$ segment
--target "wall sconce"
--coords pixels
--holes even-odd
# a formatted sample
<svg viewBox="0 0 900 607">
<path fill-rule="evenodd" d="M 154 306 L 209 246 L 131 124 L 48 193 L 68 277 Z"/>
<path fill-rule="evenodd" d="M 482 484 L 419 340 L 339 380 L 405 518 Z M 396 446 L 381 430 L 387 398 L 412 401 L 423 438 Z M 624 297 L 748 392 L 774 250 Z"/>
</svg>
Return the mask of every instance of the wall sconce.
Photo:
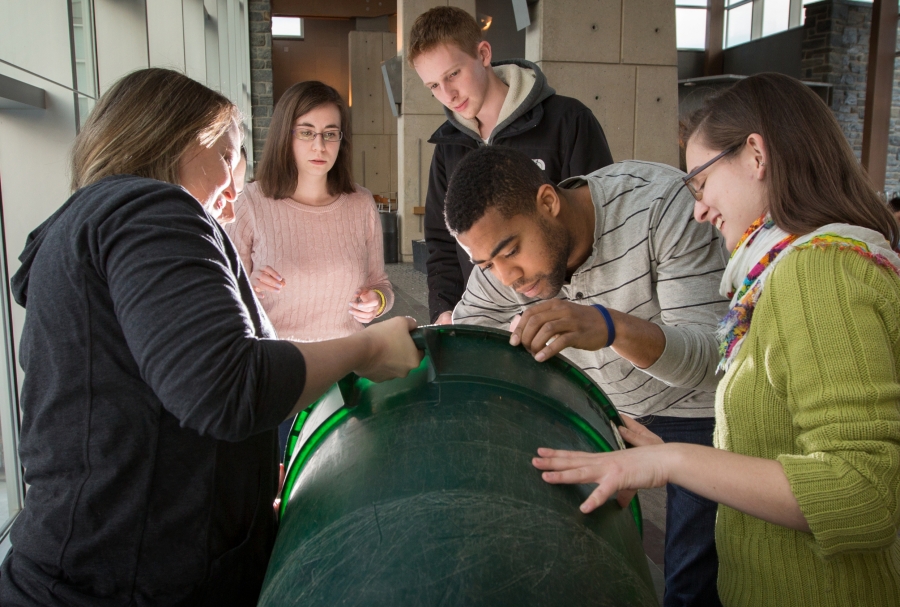
<svg viewBox="0 0 900 607">
<path fill-rule="evenodd" d="M 482 31 L 487 31 L 491 27 L 492 21 L 492 17 L 488 15 L 478 14 L 476 18 L 478 22 L 481 27 Z"/>
</svg>

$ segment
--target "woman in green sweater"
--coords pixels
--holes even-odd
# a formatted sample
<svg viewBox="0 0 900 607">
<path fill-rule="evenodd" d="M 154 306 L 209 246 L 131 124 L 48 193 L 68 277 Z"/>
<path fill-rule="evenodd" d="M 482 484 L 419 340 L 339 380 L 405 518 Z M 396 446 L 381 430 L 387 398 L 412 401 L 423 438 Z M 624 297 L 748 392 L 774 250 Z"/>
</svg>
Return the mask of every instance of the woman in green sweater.
<svg viewBox="0 0 900 607">
<path fill-rule="evenodd" d="M 572 453 L 542 448 L 533 463 L 550 483 L 599 483 L 581 509 L 588 513 L 616 493 L 622 505 L 639 489 L 674 483 L 719 503 L 716 536 L 720 564 L 718 586 L 723 605 L 900 605 L 900 314 L 900 264 L 897 223 L 871 185 L 827 106 L 800 81 L 772 73 L 746 78 L 708 102 L 682 126 L 689 174 L 683 179 L 695 198 L 695 219 L 715 224 L 732 254 L 720 287 L 732 305 L 720 328 L 723 375 L 716 394 L 715 448 L 667 443 L 628 419 L 621 435 L 636 448 L 605 454 Z"/>
</svg>

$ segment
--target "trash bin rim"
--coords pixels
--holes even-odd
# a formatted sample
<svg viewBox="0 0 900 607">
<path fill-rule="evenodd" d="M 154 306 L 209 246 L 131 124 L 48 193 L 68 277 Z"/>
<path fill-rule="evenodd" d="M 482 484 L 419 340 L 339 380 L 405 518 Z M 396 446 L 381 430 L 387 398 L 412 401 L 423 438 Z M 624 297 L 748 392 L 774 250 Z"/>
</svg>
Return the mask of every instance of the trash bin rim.
<svg viewBox="0 0 900 607">
<path fill-rule="evenodd" d="M 349 413 L 353 406 L 348 406 L 345 396 L 352 393 L 358 381 L 369 382 L 351 373 L 340 380 L 318 399 L 297 415 L 292 426 L 285 452 L 286 459 L 291 458 L 286 468 L 279 512 L 279 519 L 283 516 L 295 483 L 305 465 L 319 445 L 327 436 Z M 561 367 L 570 378 L 573 371 L 582 384 L 581 388 L 591 400 L 602 410 L 609 420 L 613 434 L 617 433 L 616 426 L 624 425 L 618 413 L 597 383 L 572 362 L 562 355 L 558 355 L 540 364 Z M 429 351 L 434 338 L 442 333 L 475 334 L 503 340 L 508 344 L 510 332 L 496 328 L 471 325 L 424 325 L 411 332 L 411 336 L 418 347 L 426 352 L 422 365 L 429 366 Z M 325 400 L 336 397 L 336 390 L 341 397 L 343 403 L 319 425 L 302 444 L 297 444 L 299 435 L 312 412 Z M 572 410 L 557 410 L 580 429 L 600 451 L 607 452 L 623 446 L 611 445 L 590 422 Z M 629 506 L 641 536 L 643 532 L 641 510 L 636 494 Z M 531 392 L 523 387 L 522 392 Z"/>
</svg>

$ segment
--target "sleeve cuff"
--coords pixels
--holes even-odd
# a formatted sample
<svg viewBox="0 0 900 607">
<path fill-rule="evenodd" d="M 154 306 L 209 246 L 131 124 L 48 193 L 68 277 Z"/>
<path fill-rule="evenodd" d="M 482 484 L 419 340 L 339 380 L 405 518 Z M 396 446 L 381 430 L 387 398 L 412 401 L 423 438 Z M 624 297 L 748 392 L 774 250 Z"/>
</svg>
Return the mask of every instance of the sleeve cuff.
<svg viewBox="0 0 900 607">
<path fill-rule="evenodd" d="M 305 359 L 300 350 L 290 342 L 279 340 L 261 340 L 260 345 L 265 363 L 262 367 L 264 375 L 258 399 L 258 430 L 262 430 L 276 427 L 286 419 L 299 399 L 305 386 L 306 372 Z"/>
<path fill-rule="evenodd" d="M 889 546 L 896 540 L 896 532 L 891 515 L 864 478 L 849 465 L 840 466 L 828 462 L 825 454 L 800 456 L 784 454 L 777 457 L 783 468 L 793 493 L 808 524 L 814 540 L 812 544 L 823 557 L 828 557 L 844 551 L 880 549 Z"/>
<path fill-rule="evenodd" d="M 718 352 L 714 334 L 690 328 L 665 325 L 658 325 L 665 336 L 666 344 L 662 355 L 649 367 L 641 370 L 673 387 L 686 388 L 703 392 L 714 392 L 718 384 L 716 370 L 718 363 Z"/>
<path fill-rule="evenodd" d="M 646 373 L 669 384 L 672 377 L 679 372 L 685 360 L 687 348 L 687 342 L 681 331 L 676 328 L 665 325 L 658 325 L 664 334 L 666 342 L 662 355 L 650 366 L 641 370 Z"/>
</svg>

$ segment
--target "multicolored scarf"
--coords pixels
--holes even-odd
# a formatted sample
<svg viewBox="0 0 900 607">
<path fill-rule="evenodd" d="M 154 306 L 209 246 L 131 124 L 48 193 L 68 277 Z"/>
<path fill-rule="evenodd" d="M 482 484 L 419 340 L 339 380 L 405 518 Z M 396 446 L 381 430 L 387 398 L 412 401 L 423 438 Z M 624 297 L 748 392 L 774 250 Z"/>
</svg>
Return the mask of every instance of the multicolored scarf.
<svg viewBox="0 0 900 607">
<path fill-rule="evenodd" d="M 717 334 L 720 340 L 720 357 L 719 370 L 727 370 L 739 351 L 744 338 L 749 330 L 754 309 L 761 295 L 765 281 L 785 252 L 794 249 L 833 246 L 849 249 L 870 259 L 876 264 L 890 269 L 900 276 L 900 258 L 880 233 L 863 227 L 846 224 L 829 224 L 812 233 L 802 236 L 792 235 L 777 227 L 771 217 L 763 216 L 754 222 L 743 235 L 732 253 L 720 286 L 720 294 L 731 299 L 730 310 L 719 324 Z"/>
</svg>

